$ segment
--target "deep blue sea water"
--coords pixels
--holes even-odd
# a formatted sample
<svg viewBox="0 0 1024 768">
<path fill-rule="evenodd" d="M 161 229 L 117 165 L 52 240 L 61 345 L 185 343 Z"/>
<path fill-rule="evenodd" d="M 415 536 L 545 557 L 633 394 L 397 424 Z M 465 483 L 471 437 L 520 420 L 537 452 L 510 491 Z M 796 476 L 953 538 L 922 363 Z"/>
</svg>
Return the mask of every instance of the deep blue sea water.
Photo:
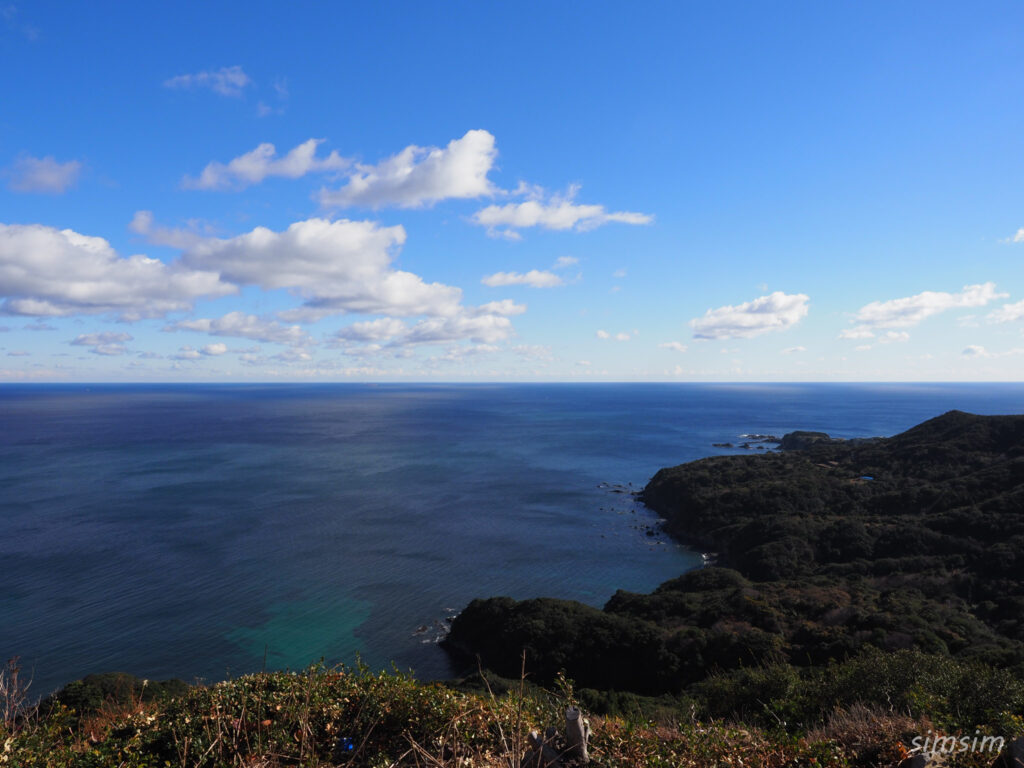
<svg viewBox="0 0 1024 768">
<path fill-rule="evenodd" d="M 35 672 L 34 691 L 40 695 L 86 673 L 119 670 L 150 678 L 220 679 L 262 668 L 301 667 L 313 660 L 351 661 L 358 652 L 371 666 L 413 668 L 422 679 L 451 675 L 447 657 L 435 644 L 437 622 L 476 596 L 558 596 L 601 606 L 617 588 L 645 591 L 699 563 L 698 555 L 643 530 L 655 517 L 609 486 L 640 488 L 658 468 L 721 452 L 712 442 L 737 442 L 738 435 L 810 429 L 847 437 L 893 434 L 952 408 L 988 413 L 1024 413 L 1024 385 L 804 385 L 535 384 L 531 385 L 54 385 L 0 386 L 0 659 L 16 655 Z"/>
</svg>

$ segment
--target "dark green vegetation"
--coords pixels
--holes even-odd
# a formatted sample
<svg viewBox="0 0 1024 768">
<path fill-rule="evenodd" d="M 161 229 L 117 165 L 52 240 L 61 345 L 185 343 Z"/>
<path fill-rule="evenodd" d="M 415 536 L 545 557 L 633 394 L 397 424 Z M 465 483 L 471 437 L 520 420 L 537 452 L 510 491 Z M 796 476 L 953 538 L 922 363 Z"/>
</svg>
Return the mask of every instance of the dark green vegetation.
<svg viewBox="0 0 1024 768">
<path fill-rule="evenodd" d="M 618 591 L 601 610 L 547 598 L 517 602 L 504 597 L 473 601 L 455 621 L 448 644 L 453 650 L 480 655 L 485 666 L 509 675 L 525 647 L 530 671 L 543 682 L 562 670 L 579 685 L 595 689 L 595 702 L 616 700 L 610 689 L 689 702 L 704 714 L 776 718 L 775 709 L 786 710 L 790 724 L 820 721 L 834 705 L 875 704 L 924 713 L 951 726 L 1003 722 L 1024 708 L 1024 610 L 1024 416 L 984 417 L 953 411 L 889 439 L 843 441 L 800 439 L 801 450 L 760 455 L 714 457 L 659 471 L 642 492 L 643 502 L 664 517 L 667 531 L 679 539 L 718 554 L 721 565 L 684 574 L 646 595 Z M 850 682 L 878 667 L 900 682 L 894 687 Z"/>
</svg>

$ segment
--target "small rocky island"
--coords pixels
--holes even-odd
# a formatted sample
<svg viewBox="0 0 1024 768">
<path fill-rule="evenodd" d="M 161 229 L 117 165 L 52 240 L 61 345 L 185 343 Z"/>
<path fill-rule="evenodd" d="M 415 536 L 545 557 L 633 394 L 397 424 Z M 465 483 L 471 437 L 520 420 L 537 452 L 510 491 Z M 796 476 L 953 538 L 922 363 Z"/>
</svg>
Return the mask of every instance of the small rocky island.
<svg viewBox="0 0 1024 768">
<path fill-rule="evenodd" d="M 479 656 L 485 666 L 505 675 L 518 675 L 521 649 L 526 649 L 528 669 L 538 682 L 549 682 L 561 671 L 584 687 L 652 695 L 690 695 L 714 676 L 760 669 L 824 670 L 829 663 L 852 663 L 868 654 L 917 654 L 990 670 L 1024 670 L 1024 416 L 981 416 L 952 411 L 890 438 L 837 440 L 823 433 L 797 432 L 783 436 L 779 452 L 713 457 L 658 471 L 639 495 L 643 502 L 665 519 L 668 534 L 701 550 L 718 552 L 717 566 L 691 571 L 661 585 L 652 594 L 615 593 L 602 610 L 570 601 L 543 598 L 521 601 L 503 597 L 475 600 L 456 618 L 444 645 L 459 658 Z"/>
</svg>

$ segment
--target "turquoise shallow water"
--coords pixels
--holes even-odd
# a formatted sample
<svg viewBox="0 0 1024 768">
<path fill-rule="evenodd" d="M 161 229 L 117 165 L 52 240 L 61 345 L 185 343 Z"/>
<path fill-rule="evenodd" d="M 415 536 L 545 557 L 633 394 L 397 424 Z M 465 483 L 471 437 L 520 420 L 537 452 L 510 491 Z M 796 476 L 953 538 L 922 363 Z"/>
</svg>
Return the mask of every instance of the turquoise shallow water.
<svg viewBox="0 0 1024 768">
<path fill-rule="evenodd" d="M 121 670 L 152 678 L 217 679 L 262 668 L 298 667 L 315 660 L 352 661 L 357 653 L 373 666 L 399 665 L 429 679 L 453 671 L 434 641 L 444 617 L 478 595 L 558 596 L 600 605 L 618 588 L 648 590 L 698 563 L 697 555 L 643 529 L 655 519 L 613 486 L 640 488 L 658 468 L 718 452 L 712 442 L 735 442 L 742 433 L 815 429 L 846 437 L 893 434 L 952 407 L 982 413 L 1024 412 L 1024 385 L 612 385 L 4 386 L 0 390 L 0 558 L 5 582 L 0 594 L 0 656 L 18 655 L 35 670 L 35 691 L 40 694 L 90 672 Z"/>
</svg>

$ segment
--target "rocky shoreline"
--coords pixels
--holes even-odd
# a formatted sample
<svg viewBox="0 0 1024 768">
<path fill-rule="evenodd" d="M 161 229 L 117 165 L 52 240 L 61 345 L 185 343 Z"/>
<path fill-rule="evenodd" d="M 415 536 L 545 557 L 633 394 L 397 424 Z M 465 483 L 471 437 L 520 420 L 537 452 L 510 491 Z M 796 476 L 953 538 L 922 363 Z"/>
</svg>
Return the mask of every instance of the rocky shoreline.
<svg viewBox="0 0 1024 768">
<path fill-rule="evenodd" d="M 718 563 L 673 579 L 646 596 L 618 591 L 601 610 L 568 601 L 495 598 L 474 601 L 457 617 L 443 645 L 458 658 L 476 657 L 498 672 L 513 673 L 522 648 L 528 648 L 538 680 L 550 679 L 560 668 L 586 686 L 649 693 L 678 693 L 716 672 L 776 662 L 807 668 L 852 658 L 869 647 L 891 652 L 903 649 L 973 660 L 1003 668 L 1024 664 L 1024 544 L 1024 416 L 977 416 L 953 411 L 891 438 L 837 440 L 823 433 L 795 432 L 779 438 L 779 451 L 713 457 L 658 471 L 638 497 L 664 520 L 664 529 L 676 540 L 715 555 Z"/>
</svg>

